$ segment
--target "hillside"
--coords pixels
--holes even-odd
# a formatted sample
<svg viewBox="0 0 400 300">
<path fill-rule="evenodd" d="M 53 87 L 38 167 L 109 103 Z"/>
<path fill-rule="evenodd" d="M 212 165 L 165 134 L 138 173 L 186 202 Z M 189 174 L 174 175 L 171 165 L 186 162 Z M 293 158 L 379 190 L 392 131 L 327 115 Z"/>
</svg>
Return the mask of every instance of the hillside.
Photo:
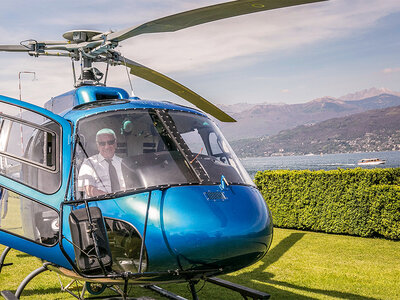
<svg viewBox="0 0 400 300">
<path fill-rule="evenodd" d="M 337 117 L 342 117 L 361 112 L 373 109 L 380 109 L 400 105 L 400 96 L 394 94 L 382 94 L 362 99 L 356 100 L 354 95 L 346 97 L 353 99 L 348 101 L 327 97 L 313 100 L 305 103 L 297 104 L 263 104 L 251 105 L 246 103 L 224 106 L 220 107 L 234 118 L 239 122 L 235 123 L 219 123 L 220 127 L 229 141 L 232 141 L 247 138 L 256 138 L 262 136 L 268 136 L 278 134 L 280 131 L 293 128 L 300 125 L 312 124 Z M 357 93 L 358 96 L 368 95 L 370 93 Z"/>
<path fill-rule="evenodd" d="M 242 157 L 255 156 L 288 155 L 302 155 L 310 153 L 318 154 L 323 153 L 364 152 L 373 151 L 385 151 L 400 150 L 400 106 L 381 109 L 373 110 L 344 117 L 330 119 L 313 125 L 302 125 L 290 130 L 285 130 L 274 136 L 242 140 L 230 142 L 237 155 Z"/>
</svg>

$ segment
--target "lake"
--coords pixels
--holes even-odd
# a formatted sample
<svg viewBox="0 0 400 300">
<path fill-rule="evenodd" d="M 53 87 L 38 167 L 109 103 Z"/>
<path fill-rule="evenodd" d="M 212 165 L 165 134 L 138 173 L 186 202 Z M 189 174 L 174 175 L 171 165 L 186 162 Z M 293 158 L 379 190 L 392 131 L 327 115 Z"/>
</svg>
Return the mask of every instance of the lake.
<svg viewBox="0 0 400 300">
<path fill-rule="evenodd" d="M 253 179 L 256 172 L 262 170 L 276 170 L 280 169 L 299 170 L 307 169 L 312 170 L 330 170 L 340 168 L 344 169 L 349 168 L 354 168 L 358 167 L 357 162 L 362 159 L 369 158 L 378 158 L 386 161 L 386 164 L 374 166 L 362 166 L 362 168 L 391 168 L 400 167 L 400 151 L 389 151 L 385 152 L 352 153 L 331 154 L 304 156 L 283 156 L 267 157 L 241 158 L 240 160 Z"/>
</svg>

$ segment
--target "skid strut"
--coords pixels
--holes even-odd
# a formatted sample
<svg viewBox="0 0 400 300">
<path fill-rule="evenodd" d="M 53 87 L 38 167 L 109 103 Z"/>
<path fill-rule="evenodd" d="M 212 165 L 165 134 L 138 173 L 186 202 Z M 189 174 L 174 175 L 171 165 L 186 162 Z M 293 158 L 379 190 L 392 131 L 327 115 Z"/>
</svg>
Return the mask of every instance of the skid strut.
<svg viewBox="0 0 400 300">
<path fill-rule="evenodd" d="M 4 298 L 10 300 L 19 299 L 24 289 L 29 282 L 35 277 L 43 272 L 48 270 L 47 266 L 52 263 L 44 263 L 42 267 L 40 267 L 29 274 L 21 283 L 17 289 L 15 295 L 11 293 L 13 292 L 7 291 L 2 291 L 1 294 Z"/>
<path fill-rule="evenodd" d="M 8 247 L 6 247 L 3 251 L 0 257 L 0 274 L 3 267 L 12 265 L 12 263 L 10 263 L 4 264 L 4 261 L 8 253 L 12 248 Z"/>
<path fill-rule="evenodd" d="M 190 290 L 192 295 L 192 299 L 194 300 L 198 300 L 198 297 L 197 292 L 195 286 L 197 282 L 191 281 L 189 283 Z"/>
</svg>

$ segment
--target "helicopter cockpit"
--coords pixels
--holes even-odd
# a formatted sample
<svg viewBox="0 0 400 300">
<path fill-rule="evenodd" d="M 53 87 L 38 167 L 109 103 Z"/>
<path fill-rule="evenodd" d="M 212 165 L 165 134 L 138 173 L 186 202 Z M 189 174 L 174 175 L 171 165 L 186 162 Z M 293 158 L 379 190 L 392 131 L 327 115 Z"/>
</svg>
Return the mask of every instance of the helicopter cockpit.
<svg viewBox="0 0 400 300">
<path fill-rule="evenodd" d="M 122 173 L 125 183 L 121 189 L 92 199 L 104 203 L 116 201 L 132 194 L 146 194 L 142 192 L 181 186 L 241 185 L 254 186 L 254 184 L 214 122 L 205 116 L 189 109 L 161 109 L 156 107 L 138 108 L 136 102 L 133 106 L 131 101 L 116 101 L 111 105 L 117 105 L 116 109 L 110 110 L 110 105 L 104 103 L 108 108 L 97 113 L 92 113 L 78 119 L 76 123 L 75 147 L 72 155 L 74 173 L 72 183 L 74 199 L 78 201 L 90 198 L 84 192 L 79 182 L 79 172 L 85 160 L 99 153 L 96 141 L 96 133 L 100 130 L 106 128 L 112 129 L 116 136 L 115 155 L 121 159 Z M 61 138 L 66 135 L 71 136 L 72 132 L 64 132 L 68 127 L 63 127 L 52 119 L 41 113 L 0 102 L 0 171 L 2 176 L 19 183 L 41 195 L 47 195 L 53 199 L 55 194 L 63 191 L 62 184 L 69 180 L 64 174 L 66 166 L 63 155 L 71 150 Z M 45 204 L 29 196 L 23 195 L 18 191 L 3 188 L 0 198 L 0 230 L 6 231 L 47 247 L 52 247 L 59 243 L 60 228 L 57 204 L 52 202 Z M 112 258 L 112 270 L 118 272 L 138 272 L 140 264 L 145 271 L 148 261 L 146 247 L 141 246 L 143 240 L 137 225 L 116 217 L 104 216 L 104 224 L 108 236 L 110 253 L 107 257 Z M 98 266 L 87 266 L 83 263 L 77 263 L 82 272 L 98 272 Z M 96 102 L 74 108 L 71 112 L 76 112 L 102 103 Z M 77 261 L 84 260 L 78 251 L 76 255 Z M 214 192 L 206 192 L 206 198 L 212 197 Z"/>
<path fill-rule="evenodd" d="M 157 190 L 169 187 L 191 185 L 216 185 L 225 184 L 254 186 L 254 184 L 216 125 L 208 118 L 202 115 L 185 111 L 151 108 L 130 108 L 104 112 L 90 115 L 79 120 L 76 125 L 77 141 L 75 156 L 74 180 L 75 196 L 76 200 L 92 198 L 86 194 L 83 183 L 85 179 L 82 171 L 100 151 L 96 139 L 97 133 L 104 129 L 111 129 L 115 134 L 115 155 L 122 160 L 121 167 L 124 184 L 120 186 L 120 190 L 109 192 L 109 188 L 102 182 L 100 174 L 96 174 L 96 185 L 105 192 L 99 199 L 113 199 L 135 193 L 140 193 L 146 190 Z M 113 269 L 133 271 L 138 269 L 140 252 L 141 237 L 135 228 L 129 224 L 120 220 L 104 217 L 113 259 Z M 128 237 L 131 253 L 126 253 L 125 247 L 127 237 Z M 146 253 L 143 262 L 144 269 L 147 264 Z M 96 169 L 93 164 L 92 169 L 97 173 Z M 76 109 L 84 109 L 84 106 Z"/>
<path fill-rule="evenodd" d="M 129 110 L 106 112 L 82 119 L 77 126 L 77 132 L 80 140 L 76 155 L 76 191 L 77 198 L 84 197 L 83 190 L 79 182 L 79 169 L 84 160 L 98 153 L 95 137 L 97 132 L 104 128 L 112 129 L 116 134 L 116 140 L 117 146 L 115 155 L 122 159 L 122 171 L 125 183 L 125 188 L 120 190 L 121 193 L 134 190 L 147 189 L 153 187 L 204 184 L 220 184 L 222 175 L 228 184 L 234 184 L 255 185 L 252 181 L 216 125 L 209 119 L 201 115 L 182 111 L 153 109 L 134 109 Z"/>
</svg>

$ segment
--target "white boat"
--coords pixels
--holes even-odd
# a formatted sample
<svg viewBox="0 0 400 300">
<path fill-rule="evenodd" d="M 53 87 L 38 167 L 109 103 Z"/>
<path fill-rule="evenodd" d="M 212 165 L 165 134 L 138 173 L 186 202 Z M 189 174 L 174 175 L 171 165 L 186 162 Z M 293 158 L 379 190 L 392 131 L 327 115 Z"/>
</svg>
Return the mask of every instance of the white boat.
<svg viewBox="0 0 400 300">
<path fill-rule="evenodd" d="M 385 164 L 386 161 L 384 160 L 382 160 L 378 158 L 372 158 L 368 159 L 362 159 L 358 161 L 358 165 L 376 165 Z"/>
</svg>

